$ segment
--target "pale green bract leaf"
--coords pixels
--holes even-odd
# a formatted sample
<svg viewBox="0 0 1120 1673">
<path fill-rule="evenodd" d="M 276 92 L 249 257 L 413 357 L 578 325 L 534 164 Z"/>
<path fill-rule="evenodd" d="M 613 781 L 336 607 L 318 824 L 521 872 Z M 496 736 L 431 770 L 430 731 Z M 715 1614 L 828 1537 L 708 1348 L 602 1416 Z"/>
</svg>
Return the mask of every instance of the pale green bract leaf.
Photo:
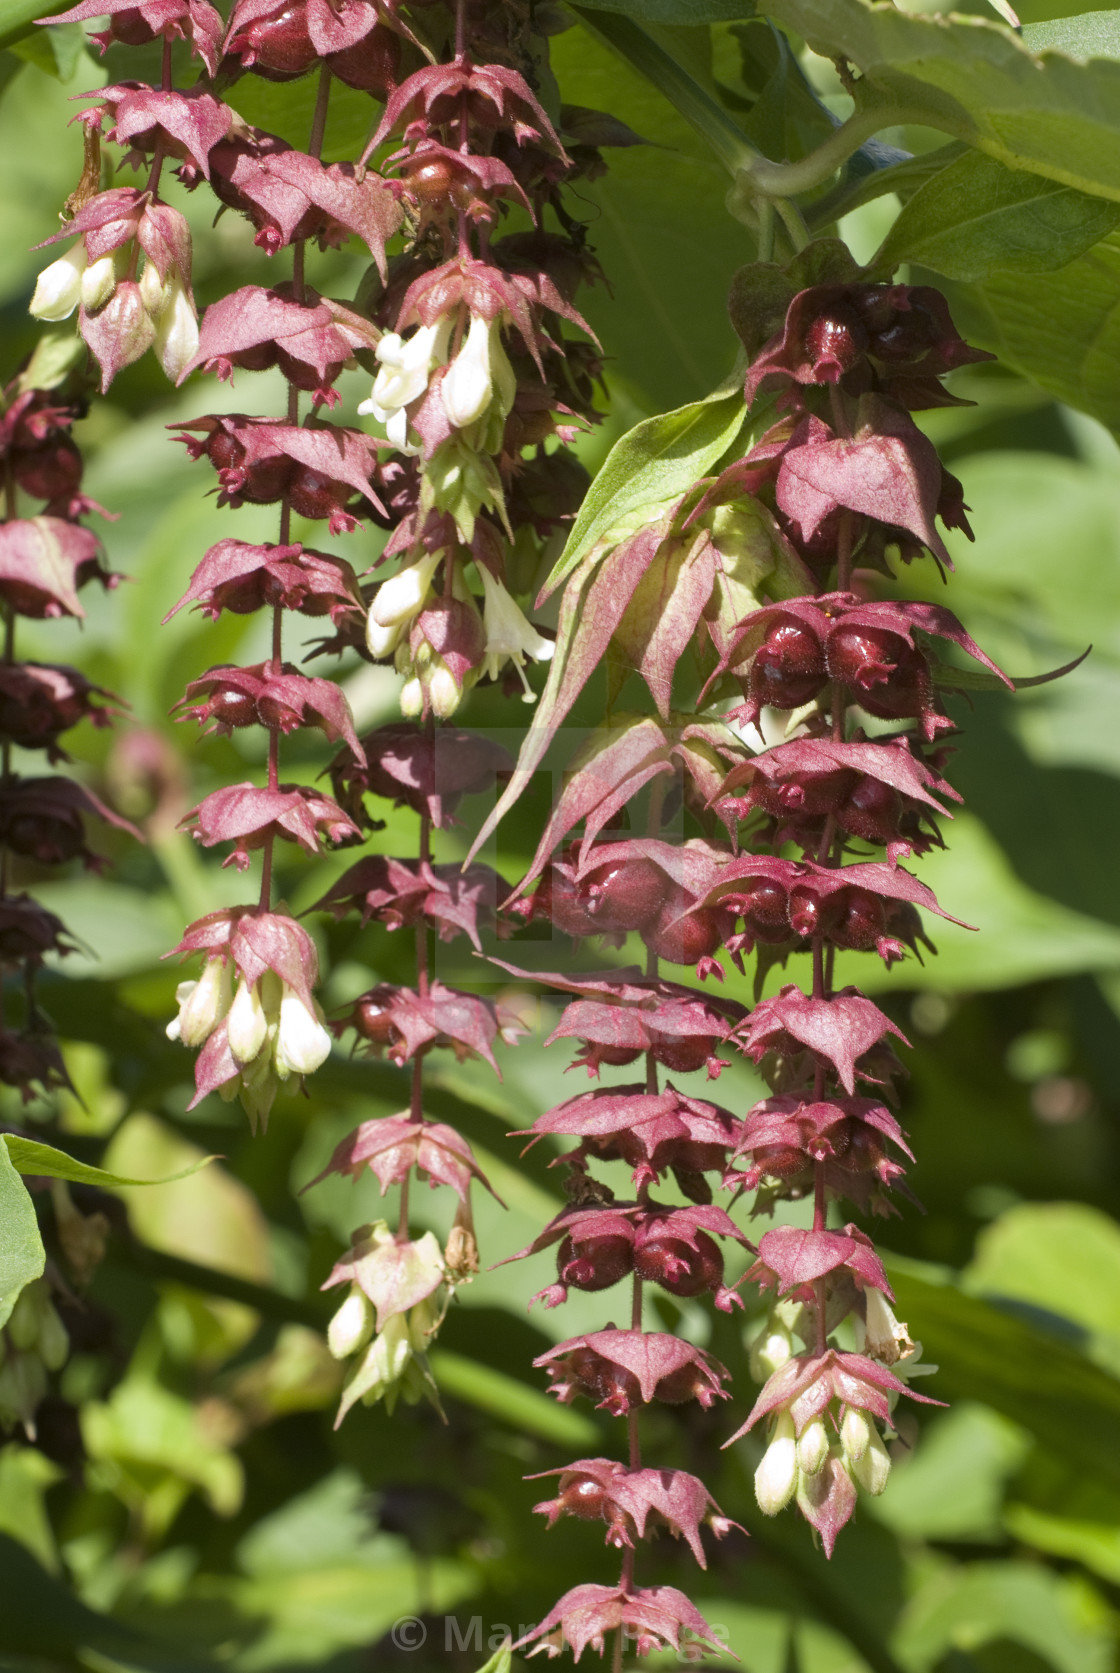
<svg viewBox="0 0 1120 1673">
<path fill-rule="evenodd" d="M 572 573 L 595 543 L 637 511 L 669 502 L 706 473 L 737 441 L 747 417 L 742 394 L 743 368 L 737 367 L 717 389 L 701 400 L 641 422 L 616 442 L 588 491 L 564 549 L 542 589 L 546 597 Z"/>
<path fill-rule="evenodd" d="M 844 57 L 862 73 L 856 87 L 860 109 L 881 108 L 885 125 L 900 121 L 931 127 L 973 145 L 1011 168 L 1026 169 L 1082 191 L 1120 200 L 1120 63 L 1104 57 L 1081 63 L 1050 47 L 1037 55 L 1008 27 L 976 17 L 908 14 L 891 5 L 862 0 L 763 0 L 759 9 L 779 26 L 802 37 L 812 49 L 826 58 Z"/>
<path fill-rule="evenodd" d="M 509 1673 L 512 1665 L 512 1649 L 510 1644 L 506 1643 L 499 1648 L 478 1671 L 478 1673 Z"/>
<path fill-rule="evenodd" d="M 62 1179 L 74 1183 L 110 1188 L 130 1186 L 162 1185 L 191 1176 L 217 1158 L 207 1155 L 191 1166 L 163 1178 L 146 1180 L 121 1176 L 80 1162 L 55 1147 L 5 1132 L 0 1152 L 19 1174 Z"/>
<path fill-rule="evenodd" d="M 1006 272 L 1027 273 L 1053 272 L 1082 254 L 1113 230 L 1120 218 L 1120 203 L 1082 192 L 1028 172 L 1010 170 L 983 152 L 969 151 L 948 164 L 907 201 L 870 266 L 890 273 L 903 261 L 916 261 L 954 280 L 977 281 Z"/>
<path fill-rule="evenodd" d="M 0 1144 L 0 1326 L 6 1323 L 21 1292 L 26 1285 L 42 1275 L 45 1267 L 45 1252 L 31 1198 L 6 1148 Z"/>
</svg>

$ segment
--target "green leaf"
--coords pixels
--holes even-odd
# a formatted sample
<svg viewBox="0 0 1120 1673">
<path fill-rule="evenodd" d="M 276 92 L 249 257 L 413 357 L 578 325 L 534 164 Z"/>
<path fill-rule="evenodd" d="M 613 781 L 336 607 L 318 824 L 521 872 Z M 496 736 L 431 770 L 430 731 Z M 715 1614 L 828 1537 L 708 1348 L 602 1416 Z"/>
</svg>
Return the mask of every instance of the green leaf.
<svg viewBox="0 0 1120 1673">
<path fill-rule="evenodd" d="M 558 1405 L 551 1397 L 489 1366 L 460 1354 L 437 1348 L 429 1356 L 432 1372 L 442 1393 L 471 1405 L 499 1419 L 515 1429 L 527 1432 L 560 1446 L 579 1447 L 597 1441 L 598 1429 L 590 1418 L 568 1407 Z"/>
<path fill-rule="evenodd" d="M 726 213 L 728 177 L 707 146 L 654 86 L 587 28 L 576 28 L 549 41 L 550 59 L 567 102 L 613 113 L 649 143 L 610 151 L 608 171 L 597 181 L 580 181 L 581 214 L 593 225 L 592 244 L 612 287 L 596 286 L 581 294 L 580 307 L 603 344 L 610 383 L 636 393 L 640 415 L 678 407 L 722 380 L 738 348 L 726 318 L 727 276 L 755 253 L 747 228 Z M 666 228 L 673 228 L 675 258 L 667 261 Z"/>
<path fill-rule="evenodd" d="M 3 1133 L 7 1156 L 20 1174 L 62 1179 L 70 1182 L 98 1186 L 104 1188 L 163 1185 L 191 1176 L 218 1158 L 209 1154 L 180 1171 L 157 1179 L 142 1179 L 121 1176 L 80 1162 L 54 1147 L 9 1133 Z"/>
<path fill-rule="evenodd" d="M 657 87 L 708 144 L 732 177 L 758 154 L 733 119 L 683 66 L 631 18 L 614 15 L 616 8 L 609 8 L 602 14 L 573 6 L 586 26 Z M 654 21 L 680 23 L 710 21 L 677 17 Z"/>
<path fill-rule="evenodd" d="M 1011 1315 L 947 1282 L 936 1282 L 937 1269 L 892 1256 L 885 1262 L 898 1299 L 898 1311 L 923 1345 L 923 1359 L 938 1366 L 937 1376 L 922 1379 L 919 1391 L 948 1401 L 975 1400 L 994 1408 L 1037 1438 L 1047 1449 L 1113 1487 L 1120 1485 L 1120 1456 L 1114 1443 L 1120 1418 L 1120 1383 L 1075 1349 L 1021 1317 Z"/>
<path fill-rule="evenodd" d="M 0 1145 L 0 1327 L 8 1320 L 19 1295 L 26 1285 L 42 1275 L 45 1268 L 45 1254 L 33 1203 L 6 1147 Z"/>
<path fill-rule="evenodd" d="M 555 590 L 574 570 L 598 540 L 632 513 L 670 502 L 700 478 L 735 444 L 747 419 L 742 392 L 742 371 L 738 369 L 704 399 L 640 422 L 615 444 L 587 493 L 563 551 L 545 584 L 545 594 Z"/>
<path fill-rule="evenodd" d="M 1120 219 L 1120 205 L 1023 171 L 1014 171 L 981 152 L 970 150 L 947 165 L 909 198 L 870 267 L 890 272 L 905 260 L 917 262 L 955 280 L 977 281 L 1005 271 L 1024 273 L 1052 272 L 1081 255 L 1111 231 Z"/>
<path fill-rule="evenodd" d="M 512 1665 L 512 1646 L 508 1643 L 499 1648 L 478 1671 L 478 1673 L 509 1673 Z"/>
<path fill-rule="evenodd" d="M 1008 273 L 993 275 L 978 288 L 988 316 L 972 330 L 973 337 L 1059 399 L 1120 432 L 1120 232 L 1115 231 L 1056 273 L 1024 277 Z"/>
<path fill-rule="evenodd" d="M 1101 1366 L 1120 1376 L 1120 1225 L 1099 1209 L 1075 1201 L 1018 1205 L 1001 1215 L 980 1233 L 972 1260 L 961 1276 L 967 1290 L 995 1299 L 1008 1298 L 1039 1307 L 1073 1323 L 1087 1333 L 1086 1350 Z"/>
<path fill-rule="evenodd" d="M 1120 10 L 1100 10 L 1074 16 L 1056 18 L 1024 25 L 1021 32 L 1022 41 L 1034 52 L 1053 48 L 1081 61 L 1096 58 L 1120 58 Z"/>
<path fill-rule="evenodd" d="M 692 26 L 741 20 L 751 17 L 754 10 L 752 0 L 589 0 L 588 6 L 573 9 L 599 11 L 624 15 L 641 23 Z"/>
<path fill-rule="evenodd" d="M 897 1643 L 908 1667 L 919 1673 L 953 1664 L 940 1658 L 960 1645 L 976 1650 L 989 1643 L 1010 1643 L 1036 1653 L 1060 1673 L 1107 1673 L 1113 1664 L 1109 1629 L 1103 1608 L 1088 1611 L 1078 1583 L 1048 1571 L 1031 1561 L 947 1565 L 933 1574 L 910 1601 L 898 1631 Z M 1023 1666 L 1023 1659 L 1010 1657 L 996 1665 Z"/>
<path fill-rule="evenodd" d="M 1050 48 L 1036 55 L 1007 27 L 974 17 L 911 14 L 868 0 L 761 0 L 760 10 L 780 26 L 804 38 L 813 50 L 828 58 L 845 58 L 862 73 L 856 84 L 857 109 L 882 109 L 884 126 L 901 121 L 935 128 L 982 150 L 1011 168 L 1025 169 L 1086 192 L 1120 200 L 1120 63 L 1104 58 L 1081 64 Z"/>
</svg>

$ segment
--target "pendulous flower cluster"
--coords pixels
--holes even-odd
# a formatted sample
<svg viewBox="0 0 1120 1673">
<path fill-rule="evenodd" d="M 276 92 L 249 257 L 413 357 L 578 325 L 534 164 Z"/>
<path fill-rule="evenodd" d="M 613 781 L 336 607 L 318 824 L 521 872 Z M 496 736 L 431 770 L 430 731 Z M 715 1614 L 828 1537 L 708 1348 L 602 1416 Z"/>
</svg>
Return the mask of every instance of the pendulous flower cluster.
<svg viewBox="0 0 1120 1673">
<path fill-rule="evenodd" d="M 465 1140 L 424 1115 L 422 1061 L 436 1047 L 495 1063 L 493 1047 L 521 1030 L 494 1001 L 449 988 L 432 976 L 430 932 L 478 941 L 507 888 L 490 868 L 434 862 L 431 834 L 452 824 L 460 797 L 490 790 L 513 763 L 502 748 L 443 723 L 480 680 L 532 701 L 525 664 L 550 658 L 553 641 L 531 625 L 517 600 L 575 512 L 588 479 L 564 448 L 596 415 L 597 351 L 571 297 L 598 270 L 560 196 L 571 180 L 602 165 L 585 129 L 573 156 L 528 79 L 530 19 L 512 23 L 498 0 L 461 0 L 453 7 L 237 0 L 227 22 L 204 0 L 82 1 L 59 22 L 109 17 L 100 46 L 163 44 L 160 86 L 125 80 L 88 96 L 83 176 L 50 243 L 66 247 L 40 276 L 31 311 L 54 322 L 71 317 L 101 368 L 102 387 L 152 347 L 175 383 L 201 370 L 227 380 L 275 368 L 288 384 L 284 412 L 205 414 L 176 426 L 190 456 L 214 468 L 219 506 L 276 505 L 276 541 L 219 540 L 199 561 L 183 599 L 205 615 L 271 613 L 271 654 L 264 662 L 199 670 L 176 707 L 177 719 L 223 735 L 258 726 L 268 735 L 267 779 L 215 789 L 182 822 L 198 842 L 244 872 L 260 857 L 259 897 L 190 924 L 174 952 L 202 963 L 179 987 L 169 1036 L 195 1052 L 196 1103 L 213 1092 L 242 1104 L 254 1129 L 263 1129 L 281 1086 L 300 1085 L 326 1062 L 334 1035 L 352 1032 L 360 1049 L 412 1067 L 409 1108 L 398 1117 L 363 1125 L 330 1164 L 401 1188 L 397 1226 L 362 1226 L 327 1284 L 349 1284 L 329 1345 L 350 1366 L 340 1418 L 356 1400 L 436 1397 L 423 1353 L 455 1286 L 478 1268 L 468 1190 L 480 1175 Z M 359 845 L 379 823 L 366 811 L 368 794 L 408 805 L 419 817 L 417 857 L 366 855 L 335 882 L 318 907 L 416 933 L 416 985 L 375 985 L 329 1025 L 317 1002 L 317 946 L 277 896 L 276 843 L 293 843 L 313 857 L 325 847 Z M 196 317 L 187 219 L 162 194 L 172 170 L 181 189 L 210 189 L 220 207 L 246 217 L 265 257 L 291 250 L 290 267 L 277 283 L 244 285 Z M 392 661 L 402 677 L 402 721 L 360 738 L 342 690 L 285 659 L 294 614 L 331 624 L 319 651 Z M 283 81 L 317 73 L 315 112 L 304 149 L 246 122 L 234 107 L 241 77 Z M 363 155 L 349 162 L 323 162 L 334 82 L 365 92 L 384 106 Z M 308 254 L 358 242 L 373 260 L 353 304 L 322 294 L 308 276 Z M 451 1186 L 459 1204 L 444 1248 L 409 1235 L 409 1186 L 414 1175 Z M 340 747 L 330 769 L 332 793 L 281 778 L 281 739 L 304 728 Z M 358 541 L 370 522 L 389 536 L 354 562 L 295 537 L 297 518 Z M 374 381 L 359 409 L 384 435 L 339 421 L 342 373 L 362 367 Z M 126 187 L 102 183 L 102 136 L 145 181 Z M 597 142 L 628 143 L 634 137 L 603 115 Z M 511 206 L 529 229 L 497 236 Z M 394 561 L 397 573 L 370 584 L 368 567 Z"/>
<path fill-rule="evenodd" d="M 104 566 L 101 542 L 82 519 L 103 509 L 82 492 L 83 460 L 71 432 L 88 405 L 85 383 L 72 354 L 47 337 L 0 393 L 0 466 L 3 472 L 3 517 L 0 521 L 0 612 L 4 637 L 0 655 L 0 1060 L 0 1085 L 17 1090 L 24 1106 L 71 1084 L 51 1021 L 36 988 L 46 960 L 73 952 L 76 944 L 61 919 L 35 899 L 26 886 L 75 861 L 96 872 L 106 863 L 87 843 L 87 824 L 101 820 L 136 837 L 140 835 L 76 778 L 41 770 L 71 761 L 61 739 L 83 721 L 106 728 L 121 711 L 120 701 L 69 665 L 19 659 L 17 652 L 18 621 L 84 617 L 79 592 L 93 580 L 110 589 L 121 579 Z M 68 1292 L 53 1264 L 51 1274 L 24 1288 L 0 1337 L 0 1427 L 18 1424 L 33 1438 L 37 1409 L 68 1354 L 68 1333 L 53 1303 Z M 99 1256 L 99 1229 L 71 1204 L 65 1185 L 56 1180 L 52 1191 L 55 1228 L 64 1260 L 75 1282 L 84 1282 Z M 88 1262 L 74 1258 L 67 1228 L 88 1229 L 97 1248 Z"/>
<path fill-rule="evenodd" d="M 754 1488 L 767 1516 L 794 1502 L 830 1554 L 862 1491 L 878 1495 L 888 1480 L 891 1409 L 923 1368 L 870 1236 L 841 1211 L 891 1213 L 910 1152 L 893 1107 L 904 1071 L 892 1044 L 901 1031 L 868 997 L 836 980 L 836 953 L 875 952 L 888 965 L 929 948 L 923 913 L 948 914 L 901 861 L 941 843 L 940 822 L 957 796 L 942 775 L 953 725 L 939 705 L 959 677 L 936 648 L 947 643 L 1003 677 L 946 607 L 891 598 L 889 557 L 949 559 L 936 524 L 967 529 L 960 491 L 910 414 L 951 400 L 942 374 L 983 356 L 962 343 L 937 292 L 868 278 L 839 243 L 822 240 L 784 269 L 760 263 L 737 276 L 731 313 L 750 356 L 744 390 L 756 439 L 671 503 L 634 516 L 583 556 L 567 583 L 541 732 L 553 734 L 598 659 L 641 676 L 657 714 L 615 714 L 575 757 L 512 910 L 565 938 L 644 942 L 645 967 L 538 977 L 570 998 L 551 1039 L 570 1038 L 590 1076 L 644 1061 L 644 1079 L 592 1087 L 539 1117 L 526 1135 L 578 1141 L 558 1157 L 570 1204 L 520 1255 L 556 1247 L 557 1279 L 539 1295 L 546 1306 L 629 1282 L 631 1323 L 573 1336 L 540 1358 L 558 1400 L 586 1399 L 627 1421 L 627 1462 L 585 1458 L 561 1469 L 558 1496 L 537 1509 L 601 1521 L 623 1556 L 618 1584 L 575 1587 L 520 1644 L 531 1652 L 600 1649 L 613 1632 L 639 1652 L 711 1641 L 711 1631 L 680 1592 L 635 1582 L 635 1547 L 651 1528 L 669 1526 L 705 1561 L 697 1527 L 729 1528 L 699 1479 L 644 1467 L 638 1414 L 652 1402 L 713 1404 L 728 1397 L 728 1371 L 703 1349 L 646 1325 L 647 1287 L 732 1310 L 749 1284 L 771 1300 L 749 1358 L 763 1391 L 728 1445 L 765 1423 Z M 760 1067 L 772 1093 L 744 1113 L 676 1087 L 682 1073 L 717 1079 L 735 1050 Z M 713 1196 L 753 1194 L 755 1216 L 805 1198 L 811 1222 L 778 1224 L 753 1243 Z M 715 981 L 756 954 L 755 1008 L 663 975 L 667 964 Z M 760 998 L 768 972 L 803 954 L 808 978 Z M 618 1161 L 633 1169 L 633 1197 L 620 1202 L 595 1168 Z M 728 1282 L 725 1249 L 749 1249 L 744 1275 Z M 674 707 L 674 690 L 701 692 L 694 713 Z"/>
</svg>

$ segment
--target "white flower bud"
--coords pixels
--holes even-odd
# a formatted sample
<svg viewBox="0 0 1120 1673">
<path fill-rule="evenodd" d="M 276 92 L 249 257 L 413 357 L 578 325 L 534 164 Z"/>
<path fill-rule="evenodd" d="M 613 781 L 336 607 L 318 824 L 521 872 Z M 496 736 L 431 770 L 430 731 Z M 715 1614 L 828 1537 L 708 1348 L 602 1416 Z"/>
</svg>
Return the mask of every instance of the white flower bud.
<svg viewBox="0 0 1120 1673">
<path fill-rule="evenodd" d="M 40 273 L 30 306 L 30 314 L 43 321 L 56 322 L 63 320 L 73 313 L 81 298 L 82 277 L 88 265 L 84 244 L 80 239 L 74 246 Z"/>
<path fill-rule="evenodd" d="M 175 992 L 180 1008 L 178 1017 L 165 1030 L 169 1038 L 181 1040 L 185 1046 L 194 1047 L 202 1045 L 229 1010 L 232 996 L 232 982 L 229 970 L 222 958 L 212 958 L 207 961 L 199 981 L 181 983 Z"/>
<path fill-rule="evenodd" d="M 770 1442 L 755 1473 L 754 1481 L 756 1497 L 760 1509 L 768 1516 L 777 1515 L 791 1500 L 797 1484 L 797 1446 L 793 1422 L 787 1410 L 778 1414 Z"/>
<path fill-rule="evenodd" d="M 891 1467 L 891 1458 L 874 1425 L 869 1423 L 869 1437 L 867 1449 L 861 1458 L 852 1460 L 851 1472 L 857 1483 L 873 1496 L 879 1496 L 886 1487 Z"/>
<path fill-rule="evenodd" d="M 85 268 L 80 280 L 80 301 L 87 312 L 95 312 L 107 302 L 114 293 L 117 283 L 116 259 L 113 253 L 100 258 Z"/>
<path fill-rule="evenodd" d="M 487 411 L 493 396 L 493 376 L 491 368 L 491 333 L 495 326 L 480 315 L 472 315 L 466 339 L 442 382 L 441 393 L 444 407 L 451 425 L 456 428 L 465 428 L 477 421 Z"/>
<path fill-rule="evenodd" d="M 752 1378 L 760 1384 L 765 1382 L 788 1362 L 792 1355 L 792 1340 L 788 1330 L 779 1320 L 769 1320 L 751 1344 L 749 1358 L 749 1368 Z"/>
<path fill-rule="evenodd" d="M 860 1408 L 850 1407 L 845 1411 L 840 1430 L 840 1438 L 845 1457 L 849 1464 L 854 1464 L 863 1458 L 870 1443 L 872 1427 L 865 1413 Z"/>
<path fill-rule="evenodd" d="M 436 717 L 440 719 L 447 719 L 455 713 L 462 699 L 463 693 L 446 664 L 439 657 L 433 657 L 431 671 L 428 676 L 428 692 L 430 705 Z"/>
<path fill-rule="evenodd" d="M 199 330 L 196 312 L 178 273 L 173 271 L 169 278 L 161 310 L 156 321 L 155 336 L 155 351 L 164 372 L 172 383 L 178 383 L 198 350 Z"/>
<path fill-rule="evenodd" d="M 418 677 L 414 676 L 405 682 L 400 694 L 400 706 L 402 714 L 407 718 L 416 718 L 422 714 L 424 705 L 424 697 L 423 688 Z"/>
<path fill-rule="evenodd" d="M 345 1359 L 361 1350 L 372 1336 L 375 1319 L 375 1313 L 372 1303 L 355 1283 L 328 1325 L 327 1341 L 330 1352 L 335 1359 Z"/>
<path fill-rule="evenodd" d="M 381 585 L 371 605 L 367 620 L 367 645 L 373 657 L 385 657 L 394 650 L 408 625 L 424 606 L 429 594 L 432 576 L 443 555 L 440 549 L 404 567 Z"/>
<path fill-rule="evenodd" d="M 797 1460 L 799 1468 L 807 1474 L 816 1474 L 823 1466 L 829 1454 L 829 1437 L 825 1424 L 819 1417 L 807 1424 L 797 1442 Z"/>
<path fill-rule="evenodd" d="M 274 1053 L 275 1072 L 282 1081 L 292 1073 L 304 1075 L 312 1073 L 322 1065 L 330 1054 L 332 1040 L 328 1031 L 290 988 L 286 988 L 281 1001 Z"/>
<path fill-rule="evenodd" d="M 153 319 L 160 313 L 171 297 L 171 284 L 166 286 L 155 263 L 149 260 L 146 265 L 139 281 L 140 294 L 146 310 Z"/>
<path fill-rule="evenodd" d="M 249 985 L 243 978 L 239 983 L 229 1014 L 227 1029 L 227 1037 L 231 1054 L 242 1065 L 252 1063 L 261 1053 L 268 1034 L 268 1019 L 261 1001 L 258 984 Z"/>
</svg>

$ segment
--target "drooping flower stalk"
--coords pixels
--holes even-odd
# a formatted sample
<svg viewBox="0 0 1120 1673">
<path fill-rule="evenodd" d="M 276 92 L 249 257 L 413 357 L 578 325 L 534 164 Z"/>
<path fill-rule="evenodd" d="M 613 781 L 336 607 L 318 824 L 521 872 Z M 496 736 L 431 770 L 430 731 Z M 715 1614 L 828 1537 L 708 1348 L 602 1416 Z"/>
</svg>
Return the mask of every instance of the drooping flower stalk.
<svg viewBox="0 0 1120 1673">
<path fill-rule="evenodd" d="M 608 721 L 577 755 L 520 890 L 519 912 L 571 937 L 640 935 L 648 951 L 645 970 L 539 978 L 574 996 L 551 1038 L 575 1037 L 590 1074 L 646 1056 L 645 1083 L 595 1088 L 540 1116 L 530 1135 L 569 1134 L 582 1142 L 563 1156 L 574 1201 L 522 1254 L 559 1242 L 557 1283 L 541 1294 L 550 1307 L 575 1289 L 607 1290 L 628 1274 L 682 1296 L 709 1292 L 724 1309 L 739 1302 L 710 1233 L 747 1239 L 712 1199 L 707 1171 L 764 1215 L 780 1200 L 810 1197 L 809 1225 L 782 1224 L 761 1236 L 745 1279 L 776 1295 L 750 1356 L 764 1389 L 734 1441 L 765 1417 L 771 1433 L 755 1477 L 759 1507 L 773 1515 L 794 1499 L 830 1553 L 862 1490 L 881 1493 L 891 1465 L 884 1442 L 893 1403 L 923 1368 L 868 1234 L 830 1221 L 837 1200 L 884 1213 L 909 1151 L 890 1105 L 902 1070 L 888 1039 L 900 1031 L 868 998 L 834 981 L 836 952 L 875 951 L 889 964 L 929 944 L 917 908 L 945 915 L 930 890 L 899 863 L 942 841 L 937 820 L 955 794 L 941 775 L 948 721 L 935 704 L 955 675 L 933 652 L 944 639 L 1004 678 L 943 605 L 892 601 L 883 588 L 888 552 L 952 567 L 934 519 L 969 532 L 959 488 L 909 414 L 947 401 L 942 375 L 982 356 L 962 343 L 937 292 L 875 281 L 835 242 L 808 250 L 786 271 L 761 265 L 738 276 L 732 314 L 751 358 L 744 391 L 772 426 L 673 503 L 600 540 L 568 581 L 542 727 L 525 755 L 530 770 L 600 656 L 639 672 L 658 714 Z M 584 1395 L 629 1418 L 633 1461 L 639 1404 L 726 1396 L 724 1368 L 672 1337 L 642 1333 L 639 1302 L 630 1331 L 609 1328 L 571 1339 L 541 1357 L 561 1401 Z M 521 1644 L 550 1653 L 593 1646 L 629 1633 L 640 1653 L 708 1630 L 681 1594 L 638 1586 L 629 1554 L 618 1586 L 584 1585 L 567 1594 Z M 541 1510 L 603 1518 L 614 1544 L 645 1532 L 625 1466 L 587 1459 L 562 1474 L 560 1496 Z M 743 1116 L 657 1085 L 655 1065 L 718 1077 L 730 1044 L 760 1065 L 774 1092 Z M 722 978 L 721 947 L 736 963 L 757 952 L 755 1009 L 659 978 L 659 962 L 694 965 L 700 978 Z M 617 1204 L 588 1164 L 620 1158 L 635 1168 L 636 1202 Z M 769 969 L 803 952 L 811 977 L 759 999 Z M 704 687 L 696 713 L 673 708 L 674 680 L 683 657 Z M 649 1191 L 670 1170 L 691 1207 L 655 1206 Z M 686 815 L 684 841 L 668 841 L 661 816 L 666 788 Z M 663 1503 L 659 1516 L 687 1535 L 687 1520 Z M 687 1503 L 710 1504 L 698 1481 Z"/>
<path fill-rule="evenodd" d="M 65 925 L 22 887 L 21 872 L 68 865 L 77 858 L 90 870 L 101 870 L 105 862 L 86 845 L 85 823 L 100 818 L 137 837 L 138 833 L 74 778 L 23 770 L 14 752 L 44 753 L 48 765 L 70 762 L 60 738 L 84 720 L 107 727 L 120 712 L 119 700 L 70 666 L 18 659 L 17 621 L 84 616 L 78 592 L 93 579 L 112 588 L 120 578 L 103 567 L 100 541 L 81 519 L 103 509 L 81 491 L 82 459 L 70 431 L 85 409 L 86 386 L 73 357 L 48 337 L 0 393 L 0 465 L 4 511 L 0 524 L 0 612 L 4 635 L 0 653 L 0 1084 L 17 1089 L 24 1104 L 71 1085 L 54 1031 L 37 995 L 36 982 L 47 958 L 75 950 Z M 36 1410 L 68 1353 L 68 1335 L 55 1307 L 62 1281 L 54 1269 L 25 1288 L 0 1335 L 0 1426 L 20 1425 L 34 1439 Z M 90 1259 L 67 1261 L 76 1282 L 87 1282 L 99 1245 L 93 1218 L 80 1215 L 60 1181 L 54 1189 L 55 1227 L 66 1253 L 70 1229 L 86 1228 Z"/>
</svg>

